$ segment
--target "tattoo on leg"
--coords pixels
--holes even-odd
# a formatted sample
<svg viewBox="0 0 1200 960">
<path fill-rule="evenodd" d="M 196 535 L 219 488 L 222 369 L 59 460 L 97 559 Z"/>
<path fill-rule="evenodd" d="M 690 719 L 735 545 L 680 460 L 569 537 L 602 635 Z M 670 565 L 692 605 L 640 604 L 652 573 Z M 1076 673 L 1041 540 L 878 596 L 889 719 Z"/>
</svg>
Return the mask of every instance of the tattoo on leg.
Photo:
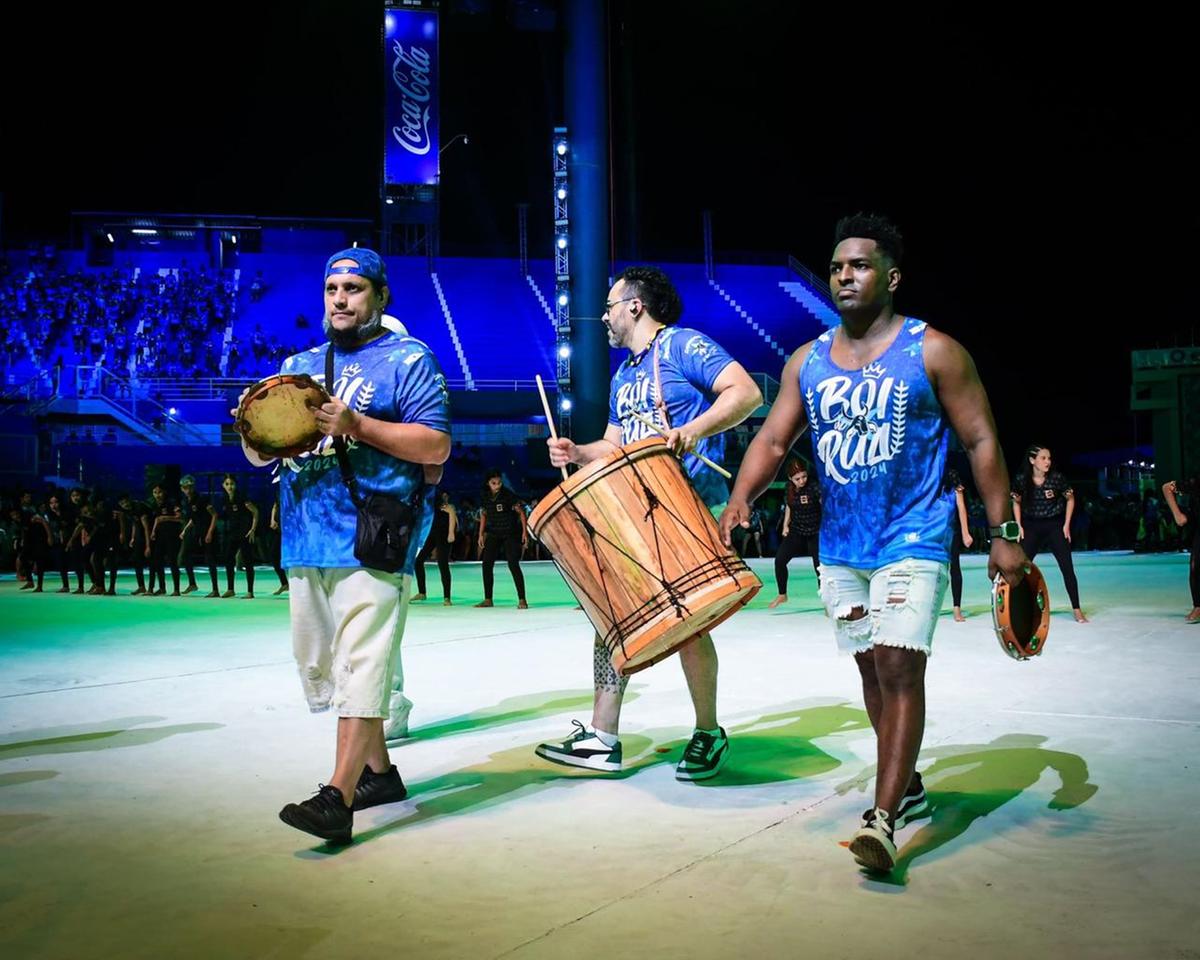
<svg viewBox="0 0 1200 960">
<path fill-rule="evenodd" d="M 612 665 L 609 653 L 605 645 L 598 641 L 594 646 L 594 677 L 595 689 L 622 695 L 628 683 L 628 677 L 619 676 Z"/>
</svg>

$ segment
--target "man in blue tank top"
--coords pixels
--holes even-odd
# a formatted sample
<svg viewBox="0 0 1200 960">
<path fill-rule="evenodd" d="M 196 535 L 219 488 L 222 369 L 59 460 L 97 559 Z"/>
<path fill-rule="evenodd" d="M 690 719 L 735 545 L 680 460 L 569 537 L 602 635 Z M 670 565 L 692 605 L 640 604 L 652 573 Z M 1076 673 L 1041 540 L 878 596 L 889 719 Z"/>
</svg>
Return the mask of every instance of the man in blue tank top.
<svg viewBox="0 0 1200 960">
<path fill-rule="evenodd" d="M 720 525 L 727 544 L 732 527 L 747 524 L 752 503 L 775 477 L 781 462 L 807 425 L 824 500 L 820 532 L 821 592 L 840 650 L 853 655 L 860 671 L 866 708 L 877 737 L 876 797 L 849 846 L 857 862 L 870 869 L 888 871 L 895 865 L 894 831 L 929 809 L 916 764 L 924 729 L 924 670 L 947 582 L 954 498 L 943 482 L 949 430 L 956 432 L 966 452 L 993 530 L 989 576 L 1001 572 L 1010 585 L 1021 581 L 1026 561 L 1012 518 L 1008 476 L 987 397 L 969 354 L 957 342 L 920 321 L 895 312 L 892 300 L 901 278 L 902 239 L 896 227 L 882 217 L 860 214 L 838 222 L 829 281 L 842 324 L 796 350 L 784 368 L 779 396 L 747 452 Z"/>
<path fill-rule="evenodd" d="M 656 434 L 639 416 L 655 423 L 666 436 L 667 443 L 683 460 L 683 467 L 706 506 L 719 509 L 729 497 L 725 480 L 699 461 L 694 450 L 719 463 L 724 450 L 722 432 L 744 421 L 762 402 L 761 392 L 740 363 L 699 330 L 676 326 L 683 305 L 669 277 L 654 267 L 631 267 L 622 272 L 610 290 L 603 317 L 612 347 L 630 350 L 611 381 L 608 425 L 601 440 L 579 445 L 566 438 L 548 439 L 551 464 L 561 468 L 568 463 L 585 464 L 611 455 L 620 447 Z M 540 744 L 535 753 L 551 762 L 612 772 L 623 769 L 617 723 L 628 678 L 617 675 L 603 640 L 597 634 L 593 651 L 594 705 L 591 729 L 574 720 L 574 731 L 565 741 Z M 717 656 L 710 633 L 703 632 L 688 640 L 678 651 L 696 713 L 696 727 L 675 772 L 678 780 L 698 781 L 717 775 L 728 755 L 728 740 L 716 717 Z"/>
</svg>

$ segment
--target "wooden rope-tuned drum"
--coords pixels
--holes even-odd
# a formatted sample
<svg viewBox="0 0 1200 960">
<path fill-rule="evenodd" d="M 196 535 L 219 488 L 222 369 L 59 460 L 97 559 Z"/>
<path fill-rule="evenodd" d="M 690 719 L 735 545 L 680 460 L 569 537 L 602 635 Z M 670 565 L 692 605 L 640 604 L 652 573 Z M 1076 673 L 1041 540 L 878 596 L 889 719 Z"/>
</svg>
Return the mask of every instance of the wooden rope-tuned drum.
<svg viewBox="0 0 1200 960">
<path fill-rule="evenodd" d="M 1026 660 L 1043 652 L 1048 633 L 1050 614 L 1050 602 L 1046 583 L 1039 569 L 1031 562 L 1026 569 L 1026 576 L 1014 589 L 998 574 L 993 582 L 992 599 L 993 626 L 1001 647 L 1007 655 L 1017 660 Z"/>
<path fill-rule="evenodd" d="M 722 545 L 715 520 L 688 482 L 679 463 L 661 438 L 654 437 L 635 442 L 577 472 L 540 501 L 527 520 L 531 531 L 547 547 L 592 624 L 609 649 L 615 670 L 627 676 L 669 655 L 691 637 L 724 621 L 749 601 L 761 587 L 761 581 L 737 555 Z"/>
<path fill-rule="evenodd" d="M 248 391 L 239 406 L 235 420 L 235 428 L 241 433 L 247 445 L 261 455 L 269 457 L 291 457 L 312 450 L 324 436 L 316 425 L 312 410 L 329 401 L 329 395 L 322 386 L 306 374 L 285 374 L 270 377 L 256 383 Z"/>
</svg>

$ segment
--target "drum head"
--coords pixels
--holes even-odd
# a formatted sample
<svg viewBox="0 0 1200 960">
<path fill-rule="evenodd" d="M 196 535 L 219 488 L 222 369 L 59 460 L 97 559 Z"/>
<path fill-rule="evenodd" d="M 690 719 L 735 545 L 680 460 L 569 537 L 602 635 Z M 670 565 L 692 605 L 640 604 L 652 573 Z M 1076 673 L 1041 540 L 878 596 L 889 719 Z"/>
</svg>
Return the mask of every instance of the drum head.
<svg viewBox="0 0 1200 960">
<path fill-rule="evenodd" d="M 312 450 L 324 436 L 317 426 L 311 411 L 329 401 L 329 396 L 322 386 L 306 374 L 274 376 L 256 383 L 247 393 L 238 410 L 235 426 L 251 449 L 266 457 L 291 457 Z"/>
<path fill-rule="evenodd" d="M 1044 648 L 1049 626 L 1050 604 L 1045 581 L 1039 569 L 1034 564 L 1029 564 L 1026 575 L 1016 587 L 1010 587 L 999 574 L 993 585 L 993 622 L 998 641 L 1006 654 L 1014 659 L 1025 660 L 1041 654 Z"/>
</svg>

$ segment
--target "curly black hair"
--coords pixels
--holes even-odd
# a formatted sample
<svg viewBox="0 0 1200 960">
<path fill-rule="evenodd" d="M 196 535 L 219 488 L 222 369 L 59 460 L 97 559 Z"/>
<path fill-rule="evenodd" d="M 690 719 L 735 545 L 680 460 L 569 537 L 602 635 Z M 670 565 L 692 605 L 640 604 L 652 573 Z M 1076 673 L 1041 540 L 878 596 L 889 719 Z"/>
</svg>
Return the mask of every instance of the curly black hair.
<svg viewBox="0 0 1200 960">
<path fill-rule="evenodd" d="M 662 270 L 651 266 L 631 266 L 624 269 L 613 281 L 623 280 L 630 293 L 640 299 L 651 317 L 664 325 L 677 323 L 683 311 L 683 304 L 680 296 L 674 285 Z"/>
<path fill-rule="evenodd" d="M 834 247 L 847 238 L 862 238 L 875 240 L 879 249 L 891 260 L 894 266 L 899 267 L 903 259 L 904 247 L 903 237 L 896 225 L 882 215 L 859 212 L 842 218 L 837 222 L 834 233 Z"/>
</svg>

